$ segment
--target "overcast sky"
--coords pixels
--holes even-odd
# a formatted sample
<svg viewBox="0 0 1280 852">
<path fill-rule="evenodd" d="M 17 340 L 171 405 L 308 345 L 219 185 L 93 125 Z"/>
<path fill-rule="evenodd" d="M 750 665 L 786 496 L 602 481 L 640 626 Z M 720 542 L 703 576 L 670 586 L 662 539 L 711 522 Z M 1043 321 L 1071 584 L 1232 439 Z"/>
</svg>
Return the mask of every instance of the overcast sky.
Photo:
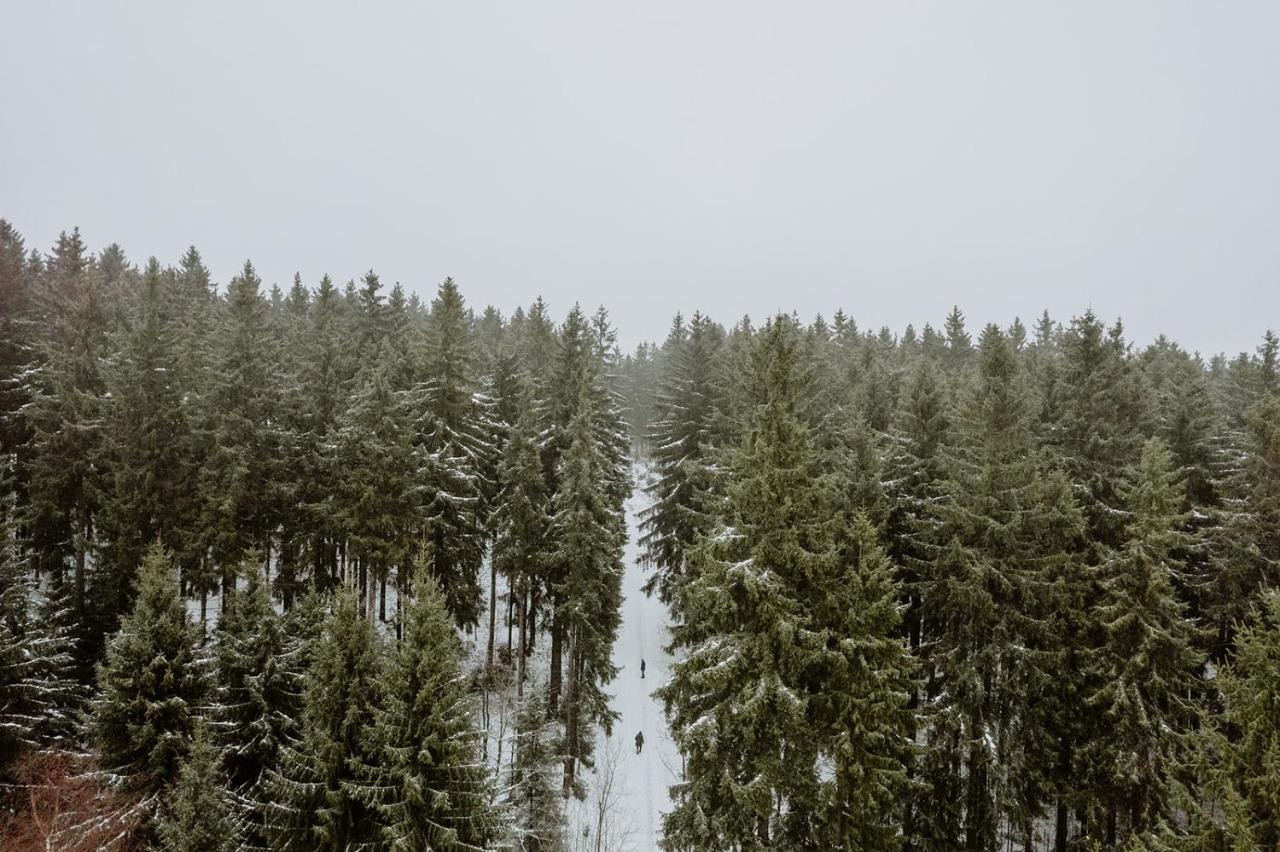
<svg viewBox="0 0 1280 852">
<path fill-rule="evenodd" d="M 471 304 L 512 308 L 542 293 L 559 316 L 574 301 L 609 306 L 625 344 L 663 336 L 672 312 L 700 309 L 723 321 L 793 308 L 806 317 L 842 306 L 864 326 L 939 323 L 953 302 L 977 325 L 1050 311 L 1062 320 L 1090 306 L 1109 319 L 1120 315 L 1140 343 L 1164 331 L 1192 350 L 1251 350 L 1268 325 L 1280 327 L 1280 3 L 1273 2 L 670 2 L 455 2 L 443 3 L 11 2 L 0 14 L 0 210 L 37 249 L 50 247 L 59 230 L 78 225 L 93 248 L 119 241 L 137 263 L 153 254 L 171 263 L 193 242 L 222 283 L 249 257 L 268 283 L 354 277 L 370 268 L 425 295 L 446 275 L 454 276 Z"/>
</svg>

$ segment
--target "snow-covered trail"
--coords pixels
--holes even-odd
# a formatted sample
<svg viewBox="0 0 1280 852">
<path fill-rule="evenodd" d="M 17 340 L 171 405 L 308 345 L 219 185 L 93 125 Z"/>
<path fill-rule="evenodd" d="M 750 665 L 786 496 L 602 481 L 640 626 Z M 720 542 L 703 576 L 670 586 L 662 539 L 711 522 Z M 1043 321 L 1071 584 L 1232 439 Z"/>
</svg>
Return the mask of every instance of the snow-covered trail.
<svg viewBox="0 0 1280 852">
<path fill-rule="evenodd" d="M 621 625 L 612 658 L 619 671 L 618 677 L 607 687 L 613 696 L 611 707 L 621 715 L 610 738 L 600 734 L 597 750 L 597 775 L 613 750 L 619 754 L 614 794 L 610 798 L 610 817 L 626 840 L 623 848 L 644 852 L 657 849 L 661 833 L 661 815 L 671 808 L 668 790 L 680 775 L 680 756 L 667 730 L 661 704 L 651 692 L 668 681 L 672 660 L 664 650 L 668 640 L 668 609 L 655 597 L 647 597 L 642 589 L 648 574 L 639 561 L 639 513 L 651 502 L 643 490 L 647 471 L 638 465 L 635 471 L 635 490 L 627 505 L 629 536 L 626 551 Z M 643 752 L 636 755 L 634 741 L 637 731 L 644 734 Z M 586 809 L 592 808 L 597 790 L 593 789 L 584 805 Z M 647 662 L 644 680 L 640 676 L 640 660 Z M 595 788 L 599 779 L 593 775 L 587 780 Z"/>
</svg>

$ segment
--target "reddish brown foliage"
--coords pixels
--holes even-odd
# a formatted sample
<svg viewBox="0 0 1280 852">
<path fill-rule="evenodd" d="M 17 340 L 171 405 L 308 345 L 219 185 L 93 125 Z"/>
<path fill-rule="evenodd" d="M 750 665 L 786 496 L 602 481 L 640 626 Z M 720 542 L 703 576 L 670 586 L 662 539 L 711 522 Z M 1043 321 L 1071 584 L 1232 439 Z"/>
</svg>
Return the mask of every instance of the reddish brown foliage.
<svg viewBox="0 0 1280 852">
<path fill-rule="evenodd" d="M 93 764 L 88 758 L 62 753 L 32 753 L 21 760 L 15 773 L 16 783 L 6 789 L 4 814 L 0 819 L 0 848 L 10 852 L 127 852 L 144 849 L 148 807 L 136 798 L 106 789 L 92 774 Z"/>
</svg>

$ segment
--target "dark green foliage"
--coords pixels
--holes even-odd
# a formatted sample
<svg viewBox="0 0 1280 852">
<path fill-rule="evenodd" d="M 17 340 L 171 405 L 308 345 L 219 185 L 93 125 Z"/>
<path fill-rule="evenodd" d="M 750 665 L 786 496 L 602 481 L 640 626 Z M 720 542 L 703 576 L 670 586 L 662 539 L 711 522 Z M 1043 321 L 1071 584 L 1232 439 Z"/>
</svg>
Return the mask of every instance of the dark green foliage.
<svg viewBox="0 0 1280 852">
<path fill-rule="evenodd" d="M 586 734 L 590 722 L 610 723 L 613 715 L 601 686 L 616 675 L 610 656 L 620 621 L 622 567 L 620 555 L 626 533 L 621 516 L 611 505 L 604 487 L 610 474 L 607 459 L 601 451 L 593 429 L 594 408 L 584 384 L 579 409 L 567 431 L 570 442 L 557 467 L 558 490 L 551 501 L 551 536 L 557 545 L 552 558 L 561 570 L 553 589 L 557 602 L 555 621 L 567 647 L 565 792 L 569 792 L 575 781 L 575 760 L 589 758 L 591 737 Z"/>
<path fill-rule="evenodd" d="M 754 383 L 761 400 L 731 471 L 725 525 L 700 540 L 689 555 L 694 571 L 681 593 L 682 622 L 673 628 L 673 647 L 684 653 L 669 684 L 658 690 L 666 705 L 674 739 L 686 757 L 686 780 L 672 788 L 677 805 L 664 820 L 664 846 L 674 849 L 866 843 L 866 848 L 896 848 L 900 843 L 900 804 L 891 791 L 906 789 L 905 738 L 910 729 L 907 649 L 893 638 L 897 628 L 896 591 L 871 527 L 859 516 L 852 534 L 838 543 L 829 522 L 834 502 L 821 476 L 809 429 L 796 412 L 804 408 L 808 384 L 795 324 L 781 316 L 766 326 L 752 356 Z M 836 767 L 833 781 L 819 775 L 818 766 L 827 759 Z"/>
<path fill-rule="evenodd" d="M 214 640 L 215 683 L 211 703 L 213 737 L 223 754 L 228 786 L 236 793 L 248 839 L 259 844 L 264 841 L 261 825 L 266 803 L 263 786 L 267 773 L 279 765 L 281 752 L 296 736 L 302 708 L 305 631 L 292 632 L 273 607 L 257 559 L 251 556 L 244 567 L 248 583 L 234 595 L 220 618 Z"/>
<path fill-rule="evenodd" d="M 414 601 L 405 605 L 403 638 L 381 670 L 376 689 L 378 698 L 365 739 L 365 779 L 360 790 L 374 809 L 385 849 L 483 849 L 494 838 L 496 829 L 487 767 L 480 761 L 479 732 L 473 729 L 471 703 L 459 664 L 461 650 L 452 621 L 435 582 L 426 575 L 414 582 Z"/>
<path fill-rule="evenodd" d="M 1117 809 L 1120 838 L 1154 829 L 1167 817 L 1175 781 L 1188 754 L 1187 741 L 1198 719 L 1193 702 L 1204 657 L 1194 650 L 1194 630 L 1174 592 L 1172 563 L 1179 548 L 1178 508 L 1182 498 L 1174 483 L 1171 454 L 1162 442 L 1154 438 L 1145 444 L 1140 459 L 1127 473 L 1120 495 L 1130 518 L 1125 546 L 1108 557 L 1099 569 L 1101 596 L 1096 612 L 1106 635 L 1099 657 L 1099 687 L 1089 702 L 1100 711 L 1102 735 L 1095 745 L 1102 752 L 1096 759 L 1107 807 Z M 1105 822 L 1099 813 L 1094 825 Z"/>
<path fill-rule="evenodd" d="M 334 597 L 331 612 L 315 645 L 305 683 L 304 704 L 299 739 L 283 749 L 279 768 L 269 772 L 265 792 L 265 823 L 273 848 L 283 850 L 337 850 L 375 841 L 379 835 L 374 813 L 361 791 L 363 776 L 361 766 L 369 763 L 365 737 L 373 721 L 374 689 L 381 663 L 379 643 L 352 590 L 341 590 Z"/>
<path fill-rule="evenodd" d="M 187 753 L 197 717 L 209 691 L 207 667 L 197 654 L 197 632 L 189 619 L 174 576 L 171 555 L 156 543 L 146 550 L 138 576 L 138 591 L 132 612 L 125 617 L 118 633 L 111 638 L 98 677 L 99 692 L 91 708 L 90 733 L 102 764 L 114 781 L 130 788 L 154 791 L 169 785 L 177 778 L 179 763 Z"/>
<path fill-rule="evenodd" d="M 240 848 L 233 811 L 224 787 L 225 782 L 218 764 L 218 754 L 205 727 L 201 724 L 196 730 L 189 754 L 182 762 L 177 781 L 167 798 L 164 812 L 157 827 L 162 848 L 168 852 L 231 852 Z"/>
<path fill-rule="evenodd" d="M 1223 716 L 1231 736 L 1218 742 L 1217 760 L 1221 762 L 1217 769 L 1224 784 L 1221 789 L 1229 830 L 1239 848 L 1271 849 L 1280 844 L 1280 593 L 1270 591 L 1264 595 L 1237 637 L 1237 652 L 1231 664 L 1220 675 L 1225 704 Z"/>
<path fill-rule="evenodd" d="M 474 352 L 460 292 L 450 278 L 445 280 L 432 304 L 421 368 L 421 381 L 413 393 L 416 462 L 422 485 L 420 500 L 434 578 L 439 582 L 450 610 L 460 625 L 475 625 L 480 611 L 479 567 L 484 552 L 488 510 L 483 472 L 492 466 L 491 430 L 484 409 L 476 398 L 477 383 Z"/>
<path fill-rule="evenodd" d="M 26 571 L 16 537 L 15 500 L 8 488 L 11 480 L 7 470 L 0 468 L 0 777 L 5 777 L 13 761 L 24 749 L 72 745 L 79 726 L 85 696 L 83 687 L 74 679 L 74 645 L 60 633 L 56 621 L 41 617 L 34 600 L 36 590 Z"/>
<path fill-rule="evenodd" d="M 653 502 L 644 512 L 641 528 L 646 561 L 656 569 L 645 590 L 656 590 L 663 601 L 674 605 L 685 576 L 686 551 L 697 538 L 710 530 L 714 522 L 715 480 L 714 465 L 715 425 L 718 412 L 719 382 L 717 357 L 724 333 L 701 314 L 695 313 L 685 334 L 670 342 L 664 354 L 665 370 L 657 391 L 653 422 L 647 437 L 656 477 L 649 489 Z"/>
<path fill-rule="evenodd" d="M 514 761 L 506 780 L 503 804 L 509 816 L 512 845 L 523 852 L 552 852 L 562 848 L 564 829 L 563 801 L 560 794 L 562 776 L 559 756 L 554 749 L 553 742 L 557 737 L 556 724 L 548 722 L 545 691 L 531 687 L 518 709 Z"/>
</svg>

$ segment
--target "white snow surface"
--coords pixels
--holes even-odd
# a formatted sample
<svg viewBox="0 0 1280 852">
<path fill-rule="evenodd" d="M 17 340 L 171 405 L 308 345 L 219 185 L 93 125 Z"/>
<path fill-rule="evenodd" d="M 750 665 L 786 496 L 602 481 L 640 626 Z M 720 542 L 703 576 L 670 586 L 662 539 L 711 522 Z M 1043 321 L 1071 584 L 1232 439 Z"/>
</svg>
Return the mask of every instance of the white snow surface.
<svg viewBox="0 0 1280 852">
<path fill-rule="evenodd" d="M 611 847 L 645 852 L 659 849 L 662 814 L 671 810 L 670 787 L 681 774 L 681 758 L 670 736 L 660 701 L 651 692 L 669 681 L 672 659 L 664 650 L 668 642 L 668 611 L 657 597 L 647 597 L 642 588 L 649 575 L 640 562 L 639 513 L 652 502 L 644 490 L 648 477 L 647 469 L 639 465 L 634 469 L 635 489 L 627 503 L 628 539 L 624 560 L 622 620 L 612 659 L 620 674 L 608 688 L 612 695 L 611 706 L 620 716 L 610 738 L 601 731 L 597 742 L 597 768 L 585 778 L 590 788 L 586 801 L 571 805 L 569 822 L 570 840 L 574 848 L 597 849 L 594 836 L 583 836 L 584 825 L 594 834 L 594 811 L 599 788 L 598 777 L 611 752 L 619 755 L 614 795 L 609 798 L 610 818 L 623 841 Z M 634 740 L 637 732 L 645 734 L 642 753 L 635 754 Z M 640 680 L 640 659 L 646 662 L 645 679 Z"/>
</svg>

